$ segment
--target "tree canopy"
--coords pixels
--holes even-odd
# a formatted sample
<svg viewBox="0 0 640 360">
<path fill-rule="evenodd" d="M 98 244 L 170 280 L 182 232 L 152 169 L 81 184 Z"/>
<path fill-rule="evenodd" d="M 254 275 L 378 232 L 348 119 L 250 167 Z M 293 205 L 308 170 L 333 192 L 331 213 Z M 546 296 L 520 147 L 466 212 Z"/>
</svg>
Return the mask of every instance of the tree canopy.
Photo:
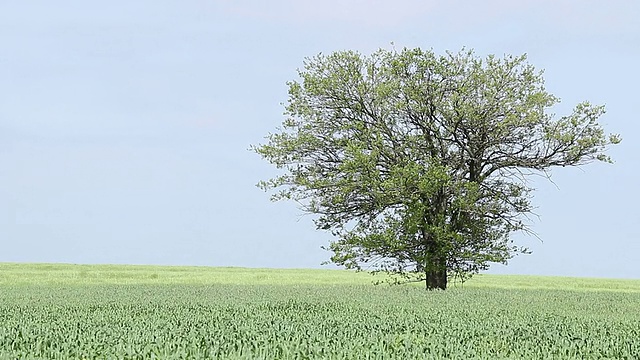
<svg viewBox="0 0 640 360">
<path fill-rule="evenodd" d="M 303 211 L 316 215 L 316 228 L 331 231 L 335 238 L 328 247 L 333 253 L 330 261 L 348 268 L 397 274 L 408 281 L 424 281 L 428 289 L 445 289 L 449 276 L 467 277 L 489 267 L 492 262 L 503 263 L 528 249 L 516 245 L 509 236 L 515 231 L 530 231 L 527 215 L 532 211 L 531 197 L 533 189 L 527 179 L 534 174 L 548 175 L 551 167 L 578 166 L 595 161 L 612 162 L 605 152 L 608 146 L 620 142 L 619 136 L 606 133 L 598 122 L 605 108 L 585 102 L 577 104 L 570 114 L 558 117 L 549 111 L 560 100 L 545 90 L 542 73 L 527 62 L 525 55 L 481 58 L 469 50 L 439 55 L 418 48 L 399 51 L 380 50 L 368 56 L 352 51 L 341 51 L 306 59 L 297 80 L 289 82 L 289 95 L 282 126 L 266 137 L 267 143 L 253 146 L 253 150 L 282 171 L 278 177 L 258 183 L 264 190 L 275 190 L 272 200 L 288 199 L 297 201 Z"/>
</svg>

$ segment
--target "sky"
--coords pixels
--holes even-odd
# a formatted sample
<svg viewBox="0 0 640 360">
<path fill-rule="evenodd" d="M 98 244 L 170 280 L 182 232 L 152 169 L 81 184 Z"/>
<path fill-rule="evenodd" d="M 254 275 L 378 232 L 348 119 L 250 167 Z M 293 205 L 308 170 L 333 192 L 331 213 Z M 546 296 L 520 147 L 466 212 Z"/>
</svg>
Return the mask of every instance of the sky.
<svg viewBox="0 0 640 360">
<path fill-rule="evenodd" d="M 295 80 L 305 57 L 341 50 L 356 50 L 366 55 L 380 48 L 422 47 L 440 53 L 470 48 L 479 56 L 527 53 L 529 63 L 545 71 L 546 89 L 563 100 L 554 110 L 559 115 L 568 114 L 576 103 L 586 100 L 608 107 L 600 121 L 608 132 L 621 134 L 623 142 L 609 151 L 616 164 L 593 164 L 580 168 L 563 168 L 552 171 L 553 182 L 535 180 L 533 229 L 539 238 L 515 234 L 516 244 L 530 247 L 534 254 L 515 257 L 508 265 L 494 265 L 489 273 L 628 278 L 640 278 L 639 178 L 640 125 L 637 116 L 640 52 L 640 2 L 633 0 L 490 0 L 486 1 L 380 0 L 271 1 L 153 0 L 94 2 L 82 1 L 0 0 L 0 262 L 94 263 L 307 268 L 321 268 L 331 254 L 320 247 L 331 242 L 331 234 L 315 230 L 312 216 L 303 214 L 293 203 L 274 203 L 254 184 L 278 174 L 272 166 L 247 149 L 281 124 L 288 80 Z"/>
</svg>

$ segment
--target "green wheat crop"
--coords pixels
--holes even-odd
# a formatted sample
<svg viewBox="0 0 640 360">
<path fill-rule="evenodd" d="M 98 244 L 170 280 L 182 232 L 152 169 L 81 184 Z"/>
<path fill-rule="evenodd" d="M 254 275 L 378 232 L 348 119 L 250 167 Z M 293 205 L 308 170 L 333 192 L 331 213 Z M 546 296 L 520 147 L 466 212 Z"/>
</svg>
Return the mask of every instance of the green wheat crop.
<svg viewBox="0 0 640 360">
<path fill-rule="evenodd" d="M 372 286 L 370 276 L 335 270 L 283 270 L 177 267 L 0 264 L 0 359 L 439 359 L 638 359 L 640 353 L 640 281 L 624 280 L 582 279 L 483 275 L 463 286 L 457 285 L 446 291 L 426 292 L 419 286 Z"/>
</svg>

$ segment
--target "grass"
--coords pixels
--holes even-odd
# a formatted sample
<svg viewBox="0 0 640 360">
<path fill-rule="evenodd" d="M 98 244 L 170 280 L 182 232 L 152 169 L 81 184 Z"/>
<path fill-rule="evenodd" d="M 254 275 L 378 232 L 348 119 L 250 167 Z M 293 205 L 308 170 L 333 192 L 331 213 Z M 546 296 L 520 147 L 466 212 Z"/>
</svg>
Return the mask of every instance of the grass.
<svg viewBox="0 0 640 360">
<path fill-rule="evenodd" d="M 97 284 L 207 284 L 267 285 L 272 284 L 286 285 L 291 284 L 339 284 L 344 285 L 369 284 L 373 281 L 369 274 L 338 270 L 290 269 L 270 269 L 227 267 L 159 266 L 139 265 L 97 265 L 0 263 L 0 284 L 43 284 L 74 285 Z"/>
<path fill-rule="evenodd" d="M 427 359 L 440 358 L 463 359 L 565 359 L 640 359 L 640 311 L 640 280 L 627 280 L 497 275 L 479 275 L 462 286 L 457 285 L 444 292 L 426 292 L 419 286 L 373 286 L 371 275 L 338 270 L 318 270 L 51 264 L 6 264 L 0 264 L 0 359 L 72 358 L 165 359 L 317 359 Z"/>
<path fill-rule="evenodd" d="M 373 276 L 367 273 L 342 270 L 312 269 L 278 269 L 222 267 L 170 266 L 131 265 L 90 265 L 68 264 L 5 263 L 0 263 L 0 285 L 41 284 L 75 285 L 98 284 L 190 284 L 283 285 L 368 285 L 380 279 L 382 275 Z M 453 283 L 450 287 L 516 289 L 535 289 L 591 291 L 640 292 L 640 280 L 514 275 L 501 275 L 479 274 L 463 284 Z"/>
</svg>

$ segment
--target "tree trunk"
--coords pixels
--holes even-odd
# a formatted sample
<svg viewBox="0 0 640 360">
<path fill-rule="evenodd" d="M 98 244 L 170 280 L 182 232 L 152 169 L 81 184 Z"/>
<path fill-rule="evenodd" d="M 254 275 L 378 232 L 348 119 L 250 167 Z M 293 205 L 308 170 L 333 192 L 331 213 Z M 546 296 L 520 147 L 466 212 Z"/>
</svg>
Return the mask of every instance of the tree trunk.
<svg viewBox="0 0 640 360">
<path fill-rule="evenodd" d="M 447 276 L 446 261 L 443 261 L 443 259 L 434 259 L 433 263 L 429 265 L 425 273 L 425 282 L 427 290 L 433 290 L 438 289 L 445 290 L 447 286 Z"/>
<path fill-rule="evenodd" d="M 447 286 L 447 269 L 446 258 L 433 236 L 431 235 L 423 228 L 422 231 L 422 235 L 426 245 L 425 261 L 424 265 L 426 290 L 440 289 L 445 290 Z"/>
<path fill-rule="evenodd" d="M 431 236 L 423 227 L 422 232 L 422 236 L 426 246 L 426 260 L 424 264 L 426 290 L 440 289 L 445 290 L 447 286 L 447 274 L 446 257 L 441 252 L 441 250 L 433 236 Z"/>
</svg>

